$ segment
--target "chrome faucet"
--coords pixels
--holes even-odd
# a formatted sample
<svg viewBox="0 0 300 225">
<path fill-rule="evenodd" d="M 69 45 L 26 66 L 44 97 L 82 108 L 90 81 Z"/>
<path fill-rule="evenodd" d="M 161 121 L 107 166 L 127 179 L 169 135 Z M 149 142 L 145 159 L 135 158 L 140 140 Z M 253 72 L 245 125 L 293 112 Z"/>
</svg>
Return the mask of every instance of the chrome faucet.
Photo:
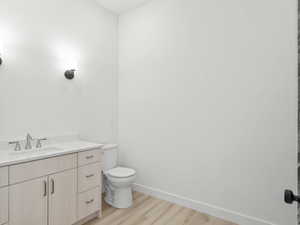
<svg viewBox="0 0 300 225">
<path fill-rule="evenodd" d="M 33 140 L 32 136 L 28 133 L 26 137 L 26 141 L 25 148 L 26 150 L 31 149 L 32 149 L 32 146 L 31 141 L 33 141 Z"/>
</svg>

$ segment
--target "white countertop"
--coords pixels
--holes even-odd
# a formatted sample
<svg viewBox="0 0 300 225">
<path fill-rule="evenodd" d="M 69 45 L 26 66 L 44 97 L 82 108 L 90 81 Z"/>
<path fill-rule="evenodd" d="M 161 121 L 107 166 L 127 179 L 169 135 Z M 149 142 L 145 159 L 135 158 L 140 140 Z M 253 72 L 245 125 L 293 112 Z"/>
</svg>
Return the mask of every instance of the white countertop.
<svg viewBox="0 0 300 225">
<path fill-rule="evenodd" d="M 6 150 L 0 151 L 0 167 L 8 166 L 10 165 L 33 161 L 36 160 L 48 158 L 63 155 L 73 153 L 85 151 L 93 149 L 98 149 L 101 151 L 103 151 L 102 147 L 105 145 L 103 144 L 94 143 L 81 140 L 76 140 L 72 141 L 58 143 L 54 143 L 47 145 L 40 149 L 27 150 L 23 150 L 18 152 L 11 150 Z"/>
<path fill-rule="evenodd" d="M 118 144 L 106 144 L 104 145 L 103 145 L 102 149 L 105 151 L 112 149 L 118 148 Z"/>
</svg>

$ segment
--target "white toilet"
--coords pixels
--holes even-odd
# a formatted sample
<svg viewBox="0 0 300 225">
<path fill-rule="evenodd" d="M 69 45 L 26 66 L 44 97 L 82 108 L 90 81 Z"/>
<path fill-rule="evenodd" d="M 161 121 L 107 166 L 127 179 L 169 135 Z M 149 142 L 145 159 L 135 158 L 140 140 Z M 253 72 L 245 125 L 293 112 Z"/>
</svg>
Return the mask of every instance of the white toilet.
<svg viewBox="0 0 300 225">
<path fill-rule="evenodd" d="M 106 146 L 104 153 L 104 163 L 103 167 L 104 179 L 105 201 L 110 205 L 116 208 L 127 208 L 131 207 L 132 203 L 132 185 L 136 178 L 136 174 L 135 170 L 128 168 L 122 167 L 118 167 L 117 164 L 118 154 L 118 150 L 116 145 Z"/>
</svg>

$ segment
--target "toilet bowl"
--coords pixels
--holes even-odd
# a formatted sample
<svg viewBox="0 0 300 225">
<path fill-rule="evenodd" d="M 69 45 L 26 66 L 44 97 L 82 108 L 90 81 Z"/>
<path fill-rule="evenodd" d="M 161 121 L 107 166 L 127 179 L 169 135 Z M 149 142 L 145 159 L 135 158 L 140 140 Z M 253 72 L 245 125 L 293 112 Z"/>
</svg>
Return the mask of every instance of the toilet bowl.
<svg viewBox="0 0 300 225">
<path fill-rule="evenodd" d="M 104 198 L 105 202 L 113 207 L 118 208 L 128 208 L 132 206 L 132 185 L 136 178 L 136 171 L 130 168 L 122 167 L 117 166 L 117 160 L 118 156 L 117 145 L 111 145 L 106 148 L 104 146 L 104 161 L 103 172 L 105 197 Z"/>
<path fill-rule="evenodd" d="M 132 185 L 136 178 L 136 173 L 133 169 L 122 167 L 118 167 L 114 168 L 104 172 L 105 181 L 105 201 L 110 205 L 116 208 L 128 208 L 132 206 Z"/>
</svg>

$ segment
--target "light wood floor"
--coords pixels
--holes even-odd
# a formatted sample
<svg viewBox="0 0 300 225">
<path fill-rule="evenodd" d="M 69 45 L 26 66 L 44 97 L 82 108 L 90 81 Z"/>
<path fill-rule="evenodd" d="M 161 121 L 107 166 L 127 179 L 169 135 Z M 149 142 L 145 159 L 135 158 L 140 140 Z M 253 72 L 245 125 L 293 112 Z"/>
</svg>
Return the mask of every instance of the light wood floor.
<svg viewBox="0 0 300 225">
<path fill-rule="evenodd" d="M 128 209 L 115 209 L 109 206 L 103 202 L 103 215 L 101 219 L 96 219 L 84 225 L 236 225 L 236 224 L 203 214 L 193 210 L 189 209 L 152 197 L 136 192 L 134 194 L 134 202 L 132 207 Z"/>
</svg>

